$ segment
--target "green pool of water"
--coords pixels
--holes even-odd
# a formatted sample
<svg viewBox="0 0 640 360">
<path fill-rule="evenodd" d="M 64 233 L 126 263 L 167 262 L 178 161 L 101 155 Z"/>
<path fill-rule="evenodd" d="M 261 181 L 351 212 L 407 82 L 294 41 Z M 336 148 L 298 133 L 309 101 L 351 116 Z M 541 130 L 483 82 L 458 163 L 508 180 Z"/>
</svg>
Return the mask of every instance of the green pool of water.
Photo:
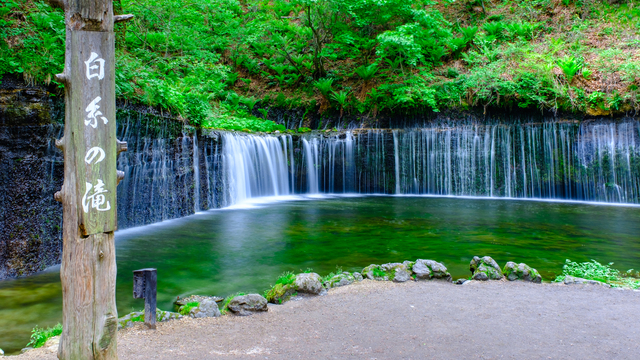
<svg viewBox="0 0 640 360">
<path fill-rule="evenodd" d="M 281 202 L 250 209 L 227 209 L 210 211 L 174 221 L 118 232 L 116 236 L 118 276 L 117 283 L 117 302 L 120 315 L 144 308 L 143 300 L 132 299 L 132 270 L 152 266 L 158 269 L 158 307 L 171 310 L 174 297 L 195 294 L 225 296 L 239 291 L 262 293 L 284 271 L 300 272 L 310 268 L 324 276 L 340 265 L 344 271 L 357 271 L 370 264 L 426 258 L 443 262 L 455 278 L 470 276 L 468 265 L 473 255 L 491 255 L 501 266 L 508 261 L 524 262 L 538 269 L 545 280 L 551 280 L 560 273 L 565 260 L 612 262 L 617 269 L 640 268 L 640 207 L 623 207 L 572 203 L 452 198 L 370 196 L 366 197 L 345 197 Z M 61 292 L 58 270 L 54 270 L 27 278 L 0 282 L 0 347 L 9 352 L 19 351 L 29 340 L 30 330 L 35 326 L 51 326 L 61 321 Z"/>
</svg>

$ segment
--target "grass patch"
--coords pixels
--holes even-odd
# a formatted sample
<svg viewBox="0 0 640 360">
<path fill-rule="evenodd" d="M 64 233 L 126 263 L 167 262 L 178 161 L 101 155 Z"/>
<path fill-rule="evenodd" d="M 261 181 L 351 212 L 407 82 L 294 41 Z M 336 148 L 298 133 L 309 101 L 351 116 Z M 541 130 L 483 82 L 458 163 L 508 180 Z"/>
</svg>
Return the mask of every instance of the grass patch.
<svg viewBox="0 0 640 360">
<path fill-rule="evenodd" d="M 41 347 L 45 344 L 47 340 L 53 337 L 60 335 L 62 332 L 62 325 L 59 323 L 52 328 L 49 327 L 45 329 L 37 326 L 32 330 L 31 341 L 26 345 L 34 347 L 32 348 L 37 348 Z"/>
<path fill-rule="evenodd" d="M 198 307 L 199 306 L 199 302 L 195 301 L 193 302 L 189 302 L 180 308 L 178 312 L 182 315 L 185 316 L 189 315 L 190 311 L 194 308 Z"/>
<path fill-rule="evenodd" d="M 375 267 L 372 272 L 373 272 L 374 279 L 375 278 L 382 278 L 386 276 L 388 276 L 388 274 L 383 270 L 379 267 Z"/>
</svg>

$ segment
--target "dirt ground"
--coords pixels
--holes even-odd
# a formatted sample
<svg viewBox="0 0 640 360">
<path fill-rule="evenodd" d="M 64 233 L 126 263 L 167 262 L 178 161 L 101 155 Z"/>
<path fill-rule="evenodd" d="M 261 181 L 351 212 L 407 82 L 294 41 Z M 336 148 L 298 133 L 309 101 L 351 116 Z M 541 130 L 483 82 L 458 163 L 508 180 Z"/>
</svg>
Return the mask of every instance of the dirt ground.
<svg viewBox="0 0 640 360">
<path fill-rule="evenodd" d="M 327 296 L 301 298 L 279 305 L 269 305 L 269 311 L 248 317 L 226 316 L 219 318 L 195 319 L 188 318 L 158 324 L 157 330 L 147 330 L 140 326 L 118 332 L 118 355 L 122 359 L 402 359 L 640 359 L 640 292 L 615 290 L 591 285 L 562 285 L 497 282 L 475 282 L 461 286 L 439 281 L 398 283 L 366 281 L 330 290 Z M 13 359 L 56 359 L 56 353 L 44 349 L 35 349 Z"/>
</svg>

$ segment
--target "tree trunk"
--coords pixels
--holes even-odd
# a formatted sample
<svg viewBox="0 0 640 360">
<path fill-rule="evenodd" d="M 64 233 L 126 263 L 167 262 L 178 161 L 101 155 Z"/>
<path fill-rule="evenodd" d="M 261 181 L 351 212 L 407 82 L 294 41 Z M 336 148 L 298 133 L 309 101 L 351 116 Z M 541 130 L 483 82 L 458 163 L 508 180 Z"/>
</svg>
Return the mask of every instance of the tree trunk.
<svg viewBox="0 0 640 360">
<path fill-rule="evenodd" d="M 66 48 L 64 73 L 56 76 L 65 86 L 65 124 L 64 137 L 55 144 L 64 151 L 64 183 L 61 191 L 56 194 L 56 199 L 63 203 L 63 254 L 60 274 L 63 294 L 63 330 L 58 353 L 59 359 L 117 359 L 117 312 L 115 298 L 116 271 L 114 235 L 117 226 L 116 211 L 116 187 L 121 175 L 117 175 L 116 164 L 117 153 L 127 148 L 116 140 L 115 107 L 115 48 L 114 41 L 112 0 L 66 0 L 64 4 L 66 29 Z"/>
</svg>

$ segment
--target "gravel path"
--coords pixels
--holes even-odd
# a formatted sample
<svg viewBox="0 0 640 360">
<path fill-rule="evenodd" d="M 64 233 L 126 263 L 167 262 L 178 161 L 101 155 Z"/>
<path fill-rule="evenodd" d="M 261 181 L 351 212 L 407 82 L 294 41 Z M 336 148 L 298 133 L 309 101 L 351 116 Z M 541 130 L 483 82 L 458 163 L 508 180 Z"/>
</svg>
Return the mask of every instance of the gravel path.
<svg viewBox="0 0 640 360">
<path fill-rule="evenodd" d="M 219 318 L 177 320 L 159 324 L 156 331 L 145 330 L 140 326 L 118 332 L 118 351 L 120 359 L 217 359 L 221 358 L 274 359 L 592 359 L 640 359 L 640 292 L 614 290 L 590 285 L 561 285 L 496 282 L 473 283 L 461 286 L 437 281 L 398 283 L 365 281 L 353 285 L 331 290 L 327 296 L 304 298 L 279 305 L 270 306 L 268 312 L 246 317 L 227 316 Z M 38 348 L 14 359 L 56 359 L 55 354 Z"/>
</svg>

